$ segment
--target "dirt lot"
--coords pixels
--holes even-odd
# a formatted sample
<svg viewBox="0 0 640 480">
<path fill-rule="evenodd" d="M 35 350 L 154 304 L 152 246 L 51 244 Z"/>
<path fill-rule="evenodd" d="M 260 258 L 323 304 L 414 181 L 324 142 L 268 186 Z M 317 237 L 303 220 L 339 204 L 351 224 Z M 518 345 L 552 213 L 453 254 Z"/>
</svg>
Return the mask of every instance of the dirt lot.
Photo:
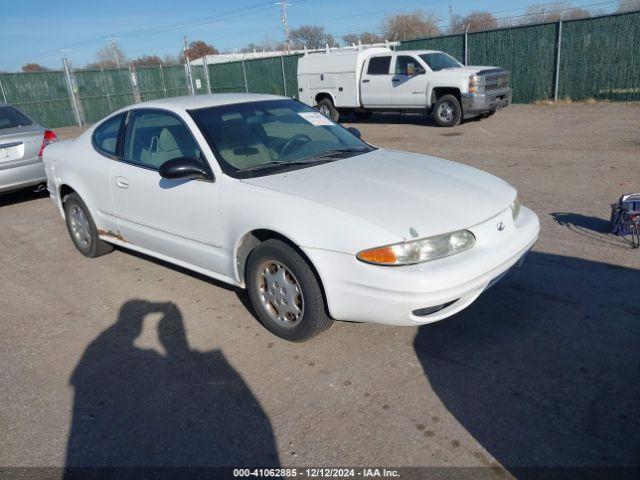
<svg viewBox="0 0 640 480">
<path fill-rule="evenodd" d="M 525 204 L 537 211 L 542 223 L 541 239 L 524 264 L 456 317 L 417 329 L 338 323 L 311 343 L 289 344 L 270 335 L 253 319 L 244 294 L 202 277 L 123 250 L 91 261 L 76 252 L 51 202 L 43 195 L 21 194 L 0 198 L 0 324 L 0 466 L 63 466 L 67 464 L 136 465 L 236 465 L 277 463 L 288 466 L 450 466 L 483 467 L 486 475 L 526 477 L 532 472 L 521 467 L 640 466 L 640 427 L 640 254 L 606 233 L 610 204 L 623 192 L 640 191 L 640 104 L 513 106 L 491 118 L 444 130 L 419 117 L 381 116 L 355 124 L 371 143 L 457 160 L 497 174 L 517 187 Z"/>
</svg>

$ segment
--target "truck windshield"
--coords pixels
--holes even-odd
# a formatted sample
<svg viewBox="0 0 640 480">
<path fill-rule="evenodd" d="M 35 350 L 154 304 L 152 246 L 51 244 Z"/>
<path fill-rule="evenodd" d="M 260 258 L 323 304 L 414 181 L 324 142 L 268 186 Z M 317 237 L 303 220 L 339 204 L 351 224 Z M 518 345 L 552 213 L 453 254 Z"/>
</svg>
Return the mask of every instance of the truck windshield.
<svg viewBox="0 0 640 480">
<path fill-rule="evenodd" d="M 33 122 L 18 110 L 10 106 L 0 106 L 0 129 L 6 129 L 29 125 L 33 125 Z"/>
<path fill-rule="evenodd" d="M 425 61 L 432 71 L 439 71 L 443 69 L 450 68 L 456 68 L 464 66 L 454 58 L 449 55 L 445 53 L 439 52 L 435 53 L 431 53 L 423 54 L 419 55 L 421 59 Z"/>
<path fill-rule="evenodd" d="M 309 165 L 336 160 L 371 151 L 371 147 L 344 128 L 314 109 L 294 100 L 271 100 L 265 101 L 239 103 L 193 110 L 189 112 L 216 154 L 225 173 L 238 178 L 263 174 L 295 166 Z"/>
</svg>

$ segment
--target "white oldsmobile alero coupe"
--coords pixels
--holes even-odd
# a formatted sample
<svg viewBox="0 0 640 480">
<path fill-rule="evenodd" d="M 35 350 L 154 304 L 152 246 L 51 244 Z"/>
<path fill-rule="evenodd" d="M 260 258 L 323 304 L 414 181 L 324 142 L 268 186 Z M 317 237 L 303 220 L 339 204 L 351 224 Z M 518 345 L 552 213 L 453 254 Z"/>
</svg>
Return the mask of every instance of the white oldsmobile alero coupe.
<svg viewBox="0 0 640 480">
<path fill-rule="evenodd" d="M 327 329 L 334 319 L 395 325 L 417 325 L 441 320 L 465 308 L 501 276 L 520 261 L 538 238 L 540 224 L 535 213 L 519 204 L 515 188 L 495 176 L 464 165 L 432 157 L 374 147 L 361 140 L 358 130 L 344 128 L 299 101 L 276 96 L 248 94 L 217 94 L 152 101 L 131 106 L 110 115 L 75 139 L 51 144 L 43 151 L 50 195 L 66 221 L 72 241 L 81 253 L 91 258 L 110 252 L 114 244 L 153 256 L 247 290 L 259 321 L 271 332 L 290 341 L 304 341 Z"/>
</svg>

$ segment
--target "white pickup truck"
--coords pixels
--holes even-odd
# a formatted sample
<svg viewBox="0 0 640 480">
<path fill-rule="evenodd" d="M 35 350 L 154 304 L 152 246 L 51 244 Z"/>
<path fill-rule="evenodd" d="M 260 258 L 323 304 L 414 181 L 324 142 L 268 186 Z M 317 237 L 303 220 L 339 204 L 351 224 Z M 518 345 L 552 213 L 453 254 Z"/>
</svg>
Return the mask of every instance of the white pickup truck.
<svg viewBox="0 0 640 480">
<path fill-rule="evenodd" d="M 386 47 L 356 47 L 351 49 L 306 54 L 298 60 L 298 77 L 299 99 L 337 121 L 340 114 L 354 113 L 358 118 L 367 118 L 373 111 L 394 111 L 423 113 L 432 112 L 437 125 L 449 127 L 456 125 L 463 119 L 492 114 L 511 103 L 512 93 L 509 83 L 509 72 L 501 68 L 465 66 L 444 52 L 430 50 L 394 51 Z"/>
</svg>

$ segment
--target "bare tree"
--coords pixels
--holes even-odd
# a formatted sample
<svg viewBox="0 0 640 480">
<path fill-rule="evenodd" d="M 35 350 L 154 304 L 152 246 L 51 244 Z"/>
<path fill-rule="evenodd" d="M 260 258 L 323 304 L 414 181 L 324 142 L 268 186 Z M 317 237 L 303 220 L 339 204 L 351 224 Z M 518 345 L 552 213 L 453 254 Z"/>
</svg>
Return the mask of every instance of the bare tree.
<svg viewBox="0 0 640 480">
<path fill-rule="evenodd" d="M 589 12 L 583 8 L 573 7 L 569 1 L 563 1 L 550 4 L 538 4 L 528 7 L 520 23 L 524 25 L 528 24 L 532 24 L 556 22 L 563 20 L 572 20 L 576 19 L 587 18 L 591 16 Z"/>
<path fill-rule="evenodd" d="M 393 41 L 397 41 L 434 36 L 439 35 L 440 31 L 437 25 L 439 19 L 435 14 L 418 11 L 412 13 L 389 16 L 384 19 L 381 29 L 384 33 L 385 38 Z"/>
<path fill-rule="evenodd" d="M 161 65 L 162 61 L 160 57 L 156 55 L 147 55 L 145 54 L 131 61 L 130 63 L 137 67 L 143 67 L 156 66 Z"/>
<path fill-rule="evenodd" d="M 186 53 L 189 60 L 194 60 L 203 57 L 207 55 L 214 55 L 220 53 L 214 46 L 207 43 L 201 40 L 196 40 L 191 42 L 190 42 L 187 48 Z M 184 51 L 180 56 L 180 60 L 183 61 L 184 59 Z"/>
<path fill-rule="evenodd" d="M 382 36 L 372 32 L 365 32 L 357 34 L 354 33 L 345 35 L 342 37 L 344 42 L 348 45 L 356 44 L 360 43 L 365 44 L 372 44 L 384 42 L 385 38 Z"/>
<path fill-rule="evenodd" d="M 174 55 L 168 55 L 168 54 L 163 56 L 162 61 L 162 65 L 170 66 L 174 65 L 178 65 L 180 64 L 180 60 L 178 56 Z"/>
<path fill-rule="evenodd" d="M 623 12 L 640 11 L 640 0 L 619 0 L 617 10 L 617 12 Z"/>
<path fill-rule="evenodd" d="M 127 60 L 124 53 L 119 46 L 114 44 L 112 45 L 107 45 L 96 52 L 95 58 L 95 62 L 91 63 L 86 66 L 87 69 L 102 69 L 117 68 L 118 66 L 123 67 L 127 65 Z"/>
<path fill-rule="evenodd" d="M 452 17 L 451 33 L 462 33 L 466 31 L 468 26 L 468 32 L 474 32 L 498 28 L 499 26 L 497 19 L 491 13 L 484 11 L 475 11 L 464 16 L 456 15 Z"/>
<path fill-rule="evenodd" d="M 306 48 L 309 49 L 319 49 L 324 48 L 327 44 L 331 47 L 339 46 L 331 34 L 326 32 L 324 26 L 308 25 L 303 25 L 298 28 L 290 31 L 290 41 L 293 48 L 298 49 Z"/>
<path fill-rule="evenodd" d="M 48 71 L 49 69 L 37 63 L 28 63 L 22 66 L 22 71 L 25 72 L 41 72 Z"/>
</svg>

